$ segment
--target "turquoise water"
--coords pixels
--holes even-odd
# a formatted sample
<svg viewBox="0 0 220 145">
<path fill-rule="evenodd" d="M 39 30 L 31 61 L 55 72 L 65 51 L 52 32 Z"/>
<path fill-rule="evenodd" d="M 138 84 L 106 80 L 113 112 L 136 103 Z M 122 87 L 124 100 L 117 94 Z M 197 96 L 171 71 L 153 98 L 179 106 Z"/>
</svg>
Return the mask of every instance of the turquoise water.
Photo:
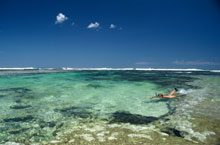
<svg viewBox="0 0 220 145">
<path fill-rule="evenodd" d="M 149 123 L 152 121 L 157 120 L 171 114 L 175 111 L 177 116 L 182 114 L 181 109 L 186 113 L 188 109 L 192 110 L 193 106 L 205 99 L 214 102 L 219 100 L 219 93 L 220 77 L 219 73 L 203 72 L 180 72 L 158 71 L 72 71 L 62 72 L 58 70 L 50 73 L 39 73 L 37 69 L 33 71 L 25 71 L 19 73 L 15 71 L 0 71 L 0 100 L 1 104 L 0 109 L 0 143 L 4 143 L 10 141 L 15 141 L 26 140 L 29 142 L 40 142 L 46 140 L 50 140 L 56 137 L 56 134 L 60 133 L 71 125 L 77 124 L 77 122 L 96 122 L 104 120 L 110 123 L 127 123 L 140 124 L 144 122 Z M 159 99 L 151 100 L 149 98 L 155 95 L 155 92 L 160 93 L 168 93 L 174 88 L 179 88 L 179 92 L 185 95 L 181 98 L 157 100 Z M 210 116 L 217 118 L 218 108 L 214 107 L 210 109 L 214 112 Z M 149 116 L 150 120 L 144 120 L 133 121 L 136 116 L 144 118 Z M 204 115 L 204 111 L 194 109 L 196 113 Z M 123 118 L 124 114 L 134 118 L 130 119 Z M 219 105 L 215 103 L 217 107 Z"/>
</svg>

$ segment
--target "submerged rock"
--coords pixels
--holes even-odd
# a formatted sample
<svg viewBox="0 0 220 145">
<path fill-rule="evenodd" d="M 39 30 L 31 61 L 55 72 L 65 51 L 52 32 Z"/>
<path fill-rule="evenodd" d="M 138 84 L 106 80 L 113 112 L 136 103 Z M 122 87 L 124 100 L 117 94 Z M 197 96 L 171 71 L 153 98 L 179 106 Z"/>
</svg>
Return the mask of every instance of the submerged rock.
<svg viewBox="0 0 220 145">
<path fill-rule="evenodd" d="M 52 128 L 56 126 L 56 122 L 55 121 L 47 122 L 43 121 L 39 121 L 39 123 L 38 123 L 41 129 L 42 128 L 48 127 Z"/>
<path fill-rule="evenodd" d="M 9 131 L 10 134 L 19 134 L 29 129 L 25 128 L 21 128 L 23 129 Z"/>
<path fill-rule="evenodd" d="M 2 119 L 6 122 L 26 122 L 30 121 L 34 119 L 34 117 L 30 115 L 26 116 L 18 117 L 12 118 L 10 118 Z"/>
<path fill-rule="evenodd" d="M 149 116 L 145 116 L 134 114 L 132 114 L 128 112 L 120 112 L 118 111 L 112 114 L 113 118 L 110 122 L 111 123 L 124 123 L 139 124 L 147 124 L 159 119 L 160 118 Z"/>
<path fill-rule="evenodd" d="M 87 86 L 87 87 L 91 87 L 96 89 L 97 88 L 101 88 L 102 86 L 98 84 L 90 84 L 88 85 Z"/>
<path fill-rule="evenodd" d="M 13 142 L 7 142 L 4 144 L 1 145 L 25 145 L 23 144 Z"/>
<path fill-rule="evenodd" d="M 3 92 L 9 94 L 7 95 L 12 95 L 16 97 L 17 98 L 29 97 L 28 98 L 33 97 L 33 96 L 29 94 L 33 91 L 31 90 L 26 88 L 20 87 L 17 88 L 12 88 L 0 89 L 0 92 Z M 6 94 L 5 96 L 7 96 Z"/>
<path fill-rule="evenodd" d="M 171 136 L 174 136 L 184 138 L 184 136 L 182 134 L 184 133 L 174 128 L 164 128 L 166 129 L 162 129 L 162 133 L 165 133 Z"/>
<path fill-rule="evenodd" d="M 152 137 L 150 135 L 142 134 L 128 134 L 128 137 L 132 137 L 145 138 L 152 140 Z"/>
<path fill-rule="evenodd" d="M 94 140 L 96 139 L 91 135 L 93 134 L 82 134 L 80 135 L 76 135 L 80 137 L 81 137 L 85 140 L 89 142 L 93 141 Z"/>
<path fill-rule="evenodd" d="M 5 97 L 5 95 L 0 95 L 0 99 L 1 98 Z"/>
<path fill-rule="evenodd" d="M 4 89 L 0 89 L 0 91 L 4 92 L 13 91 L 17 93 L 22 93 L 31 91 L 32 90 L 25 88 L 20 87 L 16 88 L 10 88 Z"/>
<path fill-rule="evenodd" d="M 85 108 L 81 107 L 79 107 L 71 106 L 71 107 L 59 109 L 55 109 L 54 111 L 57 111 L 61 113 L 66 116 L 70 116 L 82 118 L 92 118 L 93 116 L 92 112 L 87 111 Z"/>
<path fill-rule="evenodd" d="M 53 144 L 61 143 L 61 141 L 53 140 L 49 142 Z"/>
<path fill-rule="evenodd" d="M 15 106 L 10 106 L 10 109 L 24 109 L 32 107 L 31 105 L 13 105 Z"/>
</svg>

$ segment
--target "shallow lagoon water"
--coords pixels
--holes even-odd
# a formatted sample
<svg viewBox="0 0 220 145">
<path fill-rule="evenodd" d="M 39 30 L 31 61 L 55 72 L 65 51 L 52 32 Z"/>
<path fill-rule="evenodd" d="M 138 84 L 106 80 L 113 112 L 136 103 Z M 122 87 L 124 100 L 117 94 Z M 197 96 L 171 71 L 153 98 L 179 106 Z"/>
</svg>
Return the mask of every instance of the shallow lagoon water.
<svg viewBox="0 0 220 145">
<path fill-rule="evenodd" d="M 65 71 L 58 70 L 49 72 L 39 73 L 37 69 L 33 71 L 24 71 L 24 73 L 19 73 L 12 71 L 7 72 L 5 71 L 0 72 L 0 100 L 1 104 L 0 109 L 0 143 L 12 142 L 39 143 L 45 143 L 55 139 L 66 132 L 70 129 L 80 127 L 87 124 L 100 124 L 100 122 L 104 122 L 102 127 L 108 124 L 118 124 L 122 128 L 126 126 L 131 128 L 146 127 L 151 128 L 156 125 L 156 130 L 162 133 L 172 134 L 193 141 L 193 137 L 202 142 L 207 136 L 216 134 L 211 130 L 206 130 L 199 132 L 192 130 L 193 126 L 190 121 L 192 112 L 201 116 L 205 116 L 207 107 L 211 104 L 219 106 L 219 93 L 220 77 L 219 73 L 209 72 L 181 72 L 159 71 Z M 173 99 L 158 99 L 148 100 L 157 93 L 169 93 L 174 87 L 179 88 L 179 92 L 186 95 Z M 215 107 L 208 108 L 212 111 L 208 116 L 219 120 L 219 110 Z M 129 135 L 129 137 L 136 136 L 144 136 L 139 134 Z M 205 109 L 196 109 L 202 106 Z"/>
</svg>

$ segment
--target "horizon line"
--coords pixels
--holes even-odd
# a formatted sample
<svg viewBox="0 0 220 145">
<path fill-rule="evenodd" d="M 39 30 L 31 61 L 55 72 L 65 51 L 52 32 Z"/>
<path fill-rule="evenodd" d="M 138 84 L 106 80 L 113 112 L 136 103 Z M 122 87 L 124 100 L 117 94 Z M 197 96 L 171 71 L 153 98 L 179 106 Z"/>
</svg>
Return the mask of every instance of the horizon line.
<svg viewBox="0 0 220 145">
<path fill-rule="evenodd" d="M 118 68 L 102 67 L 98 68 L 100 67 L 86 68 L 87 67 L 83 68 L 79 68 L 65 67 L 59 67 L 55 68 L 51 67 L 46 68 L 34 67 L 7 67 L 3 68 L 0 68 L 0 70 L 58 70 L 60 69 L 65 71 L 78 70 L 136 70 L 151 71 L 155 71 L 153 70 L 158 71 L 205 71 L 220 72 L 220 69 L 205 69 L 189 68 L 184 69 L 182 68 L 150 68 L 152 67 L 146 68 Z"/>
</svg>

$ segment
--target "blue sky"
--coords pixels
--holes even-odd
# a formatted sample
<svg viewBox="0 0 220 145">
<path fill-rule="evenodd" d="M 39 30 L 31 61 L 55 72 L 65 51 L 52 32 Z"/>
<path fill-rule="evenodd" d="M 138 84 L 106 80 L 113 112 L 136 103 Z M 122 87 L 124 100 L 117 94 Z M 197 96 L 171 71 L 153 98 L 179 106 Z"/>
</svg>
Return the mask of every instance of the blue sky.
<svg viewBox="0 0 220 145">
<path fill-rule="evenodd" d="M 220 69 L 220 2 L 217 0 L 128 0 L 71 0 L 32 0 L 21 0 L 17 1 L 13 0 L 0 0 L 0 67 L 27 67 L 31 66 L 36 67 L 143 67 L 166 68 L 191 68 Z"/>
</svg>

